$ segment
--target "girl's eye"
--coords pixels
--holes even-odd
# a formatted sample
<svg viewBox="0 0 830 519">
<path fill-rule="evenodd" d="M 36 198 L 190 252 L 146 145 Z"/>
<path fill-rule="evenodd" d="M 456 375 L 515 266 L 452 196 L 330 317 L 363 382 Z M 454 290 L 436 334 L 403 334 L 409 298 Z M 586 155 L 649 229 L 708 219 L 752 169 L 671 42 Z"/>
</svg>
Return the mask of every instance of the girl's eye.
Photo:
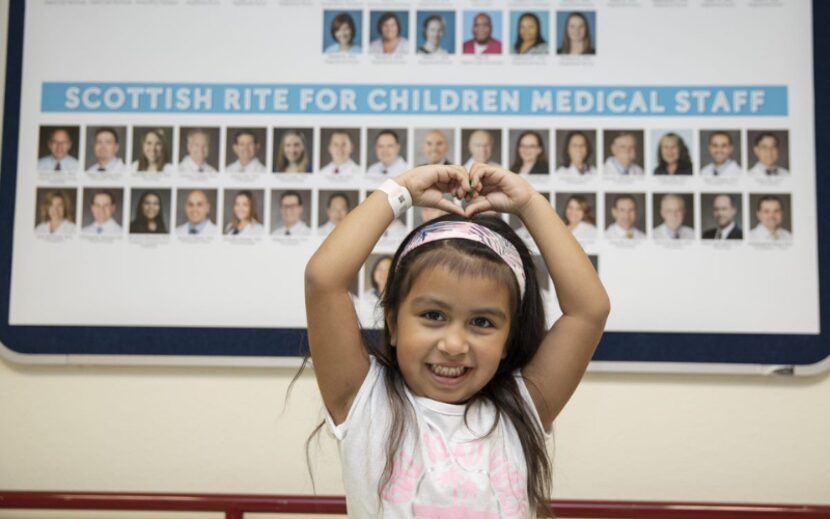
<svg viewBox="0 0 830 519">
<path fill-rule="evenodd" d="M 493 323 L 488 319 L 481 317 L 477 317 L 472 320 L 471 323 L 474 327 L 489 328 L 493 327 Z"/>
<path fill-rule="evenodd" d="M 439 312 L 435 311 L 427 311 L 422 314 L 422 318 L 423 317 L 428 320 L 440 321 L 444 320 L 444 319 L 443 315 Z"/>
</svg>

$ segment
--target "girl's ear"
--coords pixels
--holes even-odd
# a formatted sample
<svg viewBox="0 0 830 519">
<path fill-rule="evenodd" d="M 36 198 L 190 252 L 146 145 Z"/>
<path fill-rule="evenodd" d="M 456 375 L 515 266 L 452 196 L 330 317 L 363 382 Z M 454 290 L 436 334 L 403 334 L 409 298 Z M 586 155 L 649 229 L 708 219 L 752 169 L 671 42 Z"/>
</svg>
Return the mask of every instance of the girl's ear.
<svg viewBox="0 0 830 519">
<path fill-rule="evenodd" d="M 392 312 L 388 312 L 385 318 L 387 327 L 390 333 L 390 346 L 395 347 L 397 343 L 396 326 L 396 315 Z"/>
</svg>

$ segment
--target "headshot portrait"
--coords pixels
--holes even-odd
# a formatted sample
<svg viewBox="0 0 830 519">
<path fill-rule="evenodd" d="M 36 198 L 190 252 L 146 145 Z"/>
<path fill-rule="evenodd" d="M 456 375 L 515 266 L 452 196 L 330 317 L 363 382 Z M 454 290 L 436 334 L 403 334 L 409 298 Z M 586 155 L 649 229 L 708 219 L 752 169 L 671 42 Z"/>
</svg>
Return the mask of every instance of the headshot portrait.
<svg viewBox="0 0 830 519">
<path fill-rule="evenodd" d="M 455 53 L 455 11 L 418 11 L 416 17 L 417 41 L 417 53 L 424 55 L 446 55 Z"/>
<path fill-rule="evenodd" d="M 655 240 L 691 240 L 695 239 L 694 222 L 694 199 L 692 193 L 654 193 L 652 206 L 653 210 L 653 221 L 656 225 L 653 230 L 653 236 Z"/>
<path fill-rule="evenodd" d="M 318 234 L 322 236 L 327 236 L 346 216 L 351 210 L 358 205 L 358 191 L 339 191 L 321 190 L 318 194 L 319 198 L 318 207 Z"/>
<path fill-rule="evenodd" d="M 463 34 L 465 39 L 462 50 L 464 55 L 493 55 L 502 54 L 502 11 L 464 11 L 463 16 Z"/>
<path fill-rule="evenodd" d="M 312 159 L 314 154 L 313 145 L 313 128 L 274 128 L 273 139 L 274 160 L 272 169 L 276 173 L 312 173 Z"/>
<path fill-rule="evenodd" d="M 750 221 L 752 228 L 749 234 L 750 242 L 792 242 L 791 198 L 789 194 L 749 194 L 750 209 Z"/>
<path fill-rule="evenodd" d="M 42 235 L 66 236 L 75 234 L 77 228 L 75 224 L 75 212 L 77 193 L 75 189 L 52 188 L 38 188 L 36 194 L 35 235 Z"/>
<path fill-rule="evenodd" d="M 132 216 L 129 227 L 129 234 L 169 234 L 169 229 L 167 222 L 171 222 L 170 212 L 171 204 L 171 189 L 137 189 L 133 188 L 131 192 L 131 208 L 129 212 Z"/>
<path fill-rule="evenodd" d="M 84 226 L 81 231 L 81 235 L 96 236 L 120 236 L 122 232 L 122 221 L 123 190 L 118 188 L 83 188 L 83 220 Z"/>
<path fill-rule="evenodd" d="M 596 55 L 596 11 L 580 11 L 568 12 L 558 11 L 557 16 L 557 34 L 559 35 L 557 51 L 558 55 Z"/>
<path fill-rule="evenodd" d="M 273 236 L 290 237 L 309 236 L 311 228 L 311 190 L 273 190 L 271 194 L 271 227 Z"/>
<path fill-rule="evenodd" d="M 713 194 L 703 193 L 701 197 L 701 215 L 703 232 L 702 239 L 707 240 L 743 240 L 742 208 L 742 197 L 740 193 L 719 193 Z"/>
<path fill-rule="evenodd" d="M 370 254 L 366 262 L 364 269 L 364 276 L 363 291 L 365 298 L 374 304 L 379 300 L 386 285 L 392 260 L 392 256 L 387 254 Z"/>
<path fill-rule="evenodd" d="M 125 156 L 125 146 L 121 145 L 126 142 L 127 132 L 126 127 L 96 126 L 88 126 L 86 134 L 86 172 L 91 173 L 120 173 L 126 171 Z"/>
<path fill-rule="evenodd" d="M 224 234 L 231 236 L 261 236 L 264 232 L 262 213 L 264 206 L 264 190 L 228 189 L 224 191 Z"/>
<path fill-rule="evenodd" d="M 747 142 L 751 146 L 752 156 L 750 160 L 753 164 L 748 173 L 754 177 L 761 177 L 786 176 L 790 175 L 789 166 L 789 138 L 787 130 L 749 130 Z"/>
<path fill-rule="evenodd" d="M 366 163 L 370 165 L 367 170 L 367 174 L 379 176 L 395 176 L 406 171 L 409 167 L 405 156 L 408 144 L 406 128 L 397 128 L 373 129 L 369 128 L 367 132 L 367 142 L 371 144 L 367 148 L 367 159 Z"/>
<path fill-rule="evenodd" d="M 605 130 L 603 134 L 606 161 L 603 168 L 604 175 L 611 177 L 630 176 L 642 176 L 644 172 L 643 154 L 644 147 L 643 138 L 644 132 L 640 130 Z"/>
<path fill-rule="evenodd" d="M 77 157 L 78 151 L 77 143 L 80 139 L 80 131 L 78 126 L 41 126 L 39 132 L 39 140 L 37 170 L 41 172 L 77 172 L 80 165 Z"/>
<path fill-rule="evenodd" d="M 230 173 L 262 173 L 266 171 L 265 161 L 266 153 L 265 145 L 266 135 L 266 128 L 247 128 L 228 128 L 226 139 L 226 160 L 227 164 L 225 170 Z"/>
<path fill-rule="evenodd" d="M 180 189 L 177 193 L 177 223 L 176 234 L 180 236 L 214 236 L 219 232 L 216 223 L 217 193 L 217 189 Z"/>
<path fill-rule="evenodd" d="M 605 193 L 605 237 L 612 240 L 641 240 L 646 237 L 645 230 L 645 193 Z"/>
<path fill-rule="evenodd" d="M 133 127 L 133 136 L 132 153 L 133 161 L 130 169 L 135 172 L 146 172 L 171 173 L 173 169 L 171 162 L 172 156 L 172 127 Z"/>
<path fill-rule="evenodd" d="M 700 172 L 701 176 L 728 177 L 739 177 L 743 171 L 740 163 L 741 151 L 741 139 L 739 130 L 701 130 L 700 135 L 701 151 L 700 164 L 704 164 Z"/>
<path fill-rule="evenodd" d="M 462 157 L 464 168 L 469 171 L 474 163 L 482 163 L 497 166 L 501 165 L 501 129 L 462 129 L 461 136 L 464 153 Z"/>
<path fill-rule="evenodd" d="M 508 134 L 509 148 L 513 150 L 511 162 L 510 171 L 523 176 L 532 175 L 544 175 L 550 173 L 550 165 L 548 155 L 549 130 L 529 129 L 525 130 L 509 130 Z"/>
<path fill-rule="evenodd" d="M 557 211 L 567 227 L 578 240 L 583 241 L 590 241 L 597 239 L 597 232 L 595 211 L 596 203 L 596 193 L 557 193 L 555 199 Z"/>
<path fill-rule="evenodd" d="M 531 55 L 548 54 L 550 37 L 549 32 L 549 19 L 547 11 L 511 11 L 510 16 L 511 38 L 512 44 L 510 53 L 521 55 Z"/>
<path fill-rule="evenodd" d="M 596 175 L 596 154 L 595 156 L 597 134 L 596 130 L 556 130 L 556 140 L 559 149 L 557 155 L 557 174 L 567 176 Z"/>
<path fill-rule="evenodd" d="M 415 163 L 419 165 L 432 164 L 440 164 L 447 165 L 455 163 L 455 129 L 415 129 L 414 133 L 415 143 Z"/>
<path fill-rule="evenodd" d="M 409 11 L 370 11 L 370 41 L 369 50 L 370 54 L 402 55 L 410 53 L 409 44 Z"/>
<path fill-rule="evenodd" d="M 219 128 L 182 127 L 180 131 L 179 146 L 179 171 L 185 173 L 217 173 L 219 161 Z"/>
<path fill-rule="evenodd" d="M 690 150 L 690 144 L 692 140 L 692 130 L 653 130 L 651 134 L 651 141 L 654 148 L 653 156 L 655 160 L 653 172 L 654 176 L 689 175 L 693 174 L 692 154 Z"/>
<path fill-rule="evenodd" d="M 328 54 L 358 54 L 362 52 L 361 46 L 362 32 L 362 12 L 358 10 L 342 11 L 325 10 L 323 24 L 323 53 Z"/>
<path fill-rule="evenodd" d="M 322 128 L 320 132 L 321 145 L 320 154 L 320 164 L 326 164 L 320 169 L 320 174 L 344 176 L 361 173 L 360 166 L 355 160 L 359 158 L 361 128 Z"/>
</svg>

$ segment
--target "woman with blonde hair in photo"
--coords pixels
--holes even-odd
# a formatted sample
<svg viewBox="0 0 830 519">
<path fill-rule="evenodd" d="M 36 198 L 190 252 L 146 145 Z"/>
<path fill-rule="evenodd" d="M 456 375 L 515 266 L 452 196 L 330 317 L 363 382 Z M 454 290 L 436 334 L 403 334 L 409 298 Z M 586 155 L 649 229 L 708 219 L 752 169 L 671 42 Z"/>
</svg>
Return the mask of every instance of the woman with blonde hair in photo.
<svg viewBox="0 0 830 519">
<path fill-rule="evenodd" d="M 67 235 L 74 234 L 76 230 L 76 226 L 73 222 L 73 209 L 71 201 L 67 195 L 61 190 L 50 190 L 45 195 L 39 209 L 39 222 L 35 229 L 36 234 L 41 235 Z"/>
<path fill-rule="evenodd" d="M 280 141 L 275 162 L 275 171 L 279 173 L 311 173 L 311 163 L 305 137 L 301 131 L 290 129 L 284 132 Z"/>
</svg>

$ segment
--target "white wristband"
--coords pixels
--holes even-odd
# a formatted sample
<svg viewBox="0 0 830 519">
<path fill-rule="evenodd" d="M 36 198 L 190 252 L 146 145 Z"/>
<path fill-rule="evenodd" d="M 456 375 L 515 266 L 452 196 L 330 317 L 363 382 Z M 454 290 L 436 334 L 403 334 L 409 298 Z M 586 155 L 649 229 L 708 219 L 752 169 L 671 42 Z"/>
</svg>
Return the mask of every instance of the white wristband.
<svg viewBox="0 0 830 519">
<path fill-rule="evenodd" d="M 378 189 L 388 195 L 387 199 L 393 211 L 395 218 L 399 217 L 407 211 L 412 205 L 412 198 L 410 192 L 403 186 L 391 179 L 387 179 Z"/>
</svg>

